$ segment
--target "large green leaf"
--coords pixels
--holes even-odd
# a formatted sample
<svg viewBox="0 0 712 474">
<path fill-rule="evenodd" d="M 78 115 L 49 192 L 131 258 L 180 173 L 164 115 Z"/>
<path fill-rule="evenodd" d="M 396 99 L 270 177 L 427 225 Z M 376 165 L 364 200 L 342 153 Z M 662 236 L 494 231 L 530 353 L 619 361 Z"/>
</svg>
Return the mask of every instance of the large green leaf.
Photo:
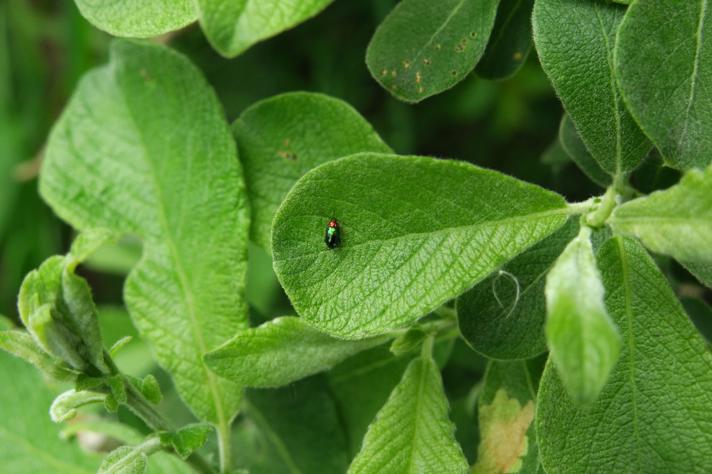
<svg viewBox="0 0 712 474">
<path fill-rule="evenodd" d="M 707 85 L 712 75 L 712 8 L 708 8 L 708 0 L 657 0 L 657 1 L 633 1 L 621 25 L 616 50 L 616 68 L 622 93 L 630 110 L 670 166 L 681 169 L 706 166 L 712 162 L 712 91 Z"/>
<path fill-rule="evenodd" d="M 345 359 L 359 352 L 382 344 L 387 338 L 378 337 L 357 341 L 345 341 L 333 338 L 312 328 L 299 318 L 293 317 L 281 317 L 270 321 L 258 327 L 243 330 L 222 347 L 206 356 L 206 364 L 219 375 L 245 387 L 265 388 L 281 386 L 328 369 Z"/>
<path fill-rule="evenodd" d="M 258 42 L 275 35 L 296 25 L 308 19 L 317 14 L 329 5 L 333 0 L 197 0 L 197 4 L 200 14 L 200 23 L 209 41 L 218 52 L 227 57 L 234 57 Z"/>
<path fill-rule="evenodd" d="M 476 68 L 477 75 L 490 79 L 505 79 L 514 75 L 524 65 L 532 46 L 532 32 L 531 17 L 534 0 L 501 0 L 498 9 L 494 27 L 485 51 Z"/>
<path fill-rule="evenodd" d="M 240 418 L 234 430 L 236 467 L 248 469 L 250 474 L 298 473 L 341 474 L 346 471 L 348 464 L 347 442 L 339 414 L 323 377 L 313 377 L 277 390 L 248 390 L 246 396 L 245 416 Z"/>
<path fill-rule="evenodd" d="M 50 420 L 48 409 L 54 397 L 53 393 L 47 389 L 35 369 L 20 360 L 0 351 L 0 380 L 4 381 L 0 394 L 0 458 L 3 462 L 0 471 L 15 474 L 61 473 L 74 474 L 90 474 L 96 472 L 99 459 L 81 451 L 75 444 L 61 440 L 59 434 L 60 428 Z"/>
<path fill-rule="evenodd" d="M 477 461 L 472 470 L 472 474 L 520 473 L 525 474 L 534 474 L 539 464 L 534 422 L 536 390 L 531 373 L 526 361 L 506 362 L 491 361 L 488 366 L 483 388 L 478 400 L 480 433 L 481 439 L 478 450 Z"/>
<path fill-rule="evenodd" d="M 463 473 L 467 470 L 467 462 L 454 436 L 454 426 L 450 421 L 448 415 L 448 402 L 443 389 L 439 370 L 434 360 L 429 357 L 418 357 L 411 362 L 402 378 L 368 430 L 361 450 L 350 466 L 349 473 L 414 473 L 418 472 Z"/>
<path fill-rule="evenodd" d="M 318 329 L 341 338 L 359 338 L 382 333 L 410 323 L 461 293 L 521 252 L 549 235 L 566 222 L 568 210 L 563 199 L 556 194 L 501 174 L 464 163 L 423 157 L 400 157 L 376 154 L 360 154 L 325 164 L 306 174 L 293 188 L 275 217 L 273 233 L 273 251 L 276 273 L 298 313 Z M 341 246 L 330 250 L 324 243 L 324 229 L 331 218 L 337 218 L 341 229 Z"/>
<path fill-rule="evenodd" d="M 126 280 L 125 301 L 142 336 L 152 344 L 160 363 L 173 375 L 178 391 L 199 417 L 225 427 L 236 412 L 240 396 L 239 387 L 212 374 L 203 364 L 202 355 L 222 344 L 247 322 L 243 297 L 249 220 L 241 172 L 233 140 L 217 99 L 196 68 L 180 55 L 161 46 L 119 40 L 112 45 L 110 65 L 91 72 L 84 79 L 52 133 L 41 176 L 40 190 L 57 214 L 77 228 L 107 227 L 119 233 L 133 233 L 144 241 L 144 256 Z"/>
<path fill-rule="evenodd" d="M 250 200 L 253 220 L 250 239 L 271 252 L 271 227 L 275 212 L 296 181 L 309 170 L 328 161 L 360 152 L 390 152 L 389 147 L 383 143 L 370 124 L 345 102 L 320 94 L 298 92 L 280 95 L 257 103 L 243 112 L 232 126 L 238 145 L 240 158 L 243 163 L 246 185 Z"/>
<path fill-rule="evenodd" d="M 712 166 L 704 170 L 692 170 L 686 173 L 678 184 L 668 189 L 626 203 L 615 210 L 610 220 L 610 224 L 616 231 L 634 235 L 640 239 L 644 245 L 653 251 L 671 256 L 679 261 L 709 285 L 712 280 L 712 249 L 710 241 L 712 234 Z"/>
<path fill-rule="evenodd" d="M 620 328 L 624 341 L 620 359 L 601 395 L 592 405 L 582 407 L 575 404 L 567 394 L 551 363 L 547 364 L 540 387 L 537 408 L 537 426 L 540 454 L 547 473 L 656 472 L 709 472 L 712 468 L 710 449 L 712 442 L 712 355 L 686 315 L 663 276 L 641 246 L 633 240 L 617 237 L 605 243 L 597 255 L 605 288 L 608 311 Z"/>
<path fill-rule="evenodd" d="M 535 43 L 543 67 L 591 154 L 604 170 L 613 175 L 619 175 L 635 168 L 649 152 L 650 144 L 626 109 L 618 88 L 613 56 L 617 29 L 625 12 L 625 8 L 605 1 L 577 0 L 536 0 L 533 17 Z"/>
<path fill-rule="evenodd" d="M 547 276 L 545 289 L 547 310 L 546 335 L 551 357 L 569 394 L 578 402 L 590 402 L 596 399 L 608 379 L 610 373 L 617 361 L 620 352 L 621 340 L 617 328 L 608 315 L 604 301 L 604 291 L 590 238 L 591 230 L 587 227 L 582 227 L 581 232 L 564 250 Z"/>
<path fill-rule="evenodd" d="M 499 359 L 523 359 L 532 357 L 547 351 L 544 329 L 546 314 L 546 303 L 544 295 L 545 276 L 565 247 L 577 235 L 578 225 L 576 219 L 571 219 L 563 228 L 514 259 L 497 272 L 481 282 L 457 299 L 457 311 L 459 327 L 462 335 L 472 348 L 488 357 Z"/>
<path fill-rule="evenodd" d="M 83 16 L 96 27 L 116 36 L 140 38 L 155 36 L 184 27 L 198 18 L 192 0 L 74 0 Z"/>
<path fill-rule="evenodd" d="M 419 102 L 428 97 L 447 90 L 465 78 L 473 69 L 484 52 L 494 23 L 499 0 L 442 0 L 435 2 L 428 0 L 402 0 L 378 27 L 367 49 L 366 62 L 373 77 L 396 98 L 408 102 Z"/>
</svg>

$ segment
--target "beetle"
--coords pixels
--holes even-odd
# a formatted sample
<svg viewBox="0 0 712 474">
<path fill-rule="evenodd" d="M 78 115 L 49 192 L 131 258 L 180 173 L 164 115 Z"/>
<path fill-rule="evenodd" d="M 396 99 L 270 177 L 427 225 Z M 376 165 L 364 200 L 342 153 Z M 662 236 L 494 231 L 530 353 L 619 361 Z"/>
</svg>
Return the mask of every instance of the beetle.
<svg viewBox="0 0 712 474">
<path fill-rule="evenodd" d="M 329 249 L 333 249 L 339 246 L 340 242 L 340 225 L 336 219 L 332 218 L 329 221 L 326 228 L 324 240 L 326 245 Z"/>
</svg>

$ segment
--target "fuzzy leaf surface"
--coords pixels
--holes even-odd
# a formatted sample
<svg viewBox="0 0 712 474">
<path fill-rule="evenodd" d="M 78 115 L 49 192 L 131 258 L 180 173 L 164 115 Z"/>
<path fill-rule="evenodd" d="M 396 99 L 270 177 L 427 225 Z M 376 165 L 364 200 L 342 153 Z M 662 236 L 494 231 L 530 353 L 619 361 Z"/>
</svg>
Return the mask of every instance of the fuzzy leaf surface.
<svg viewBox="0 0 712 474">
<path fill-rule="evenodd" d="M 287 194 L 300 177 L 313 168 L 330 160 L 362 152 L 391 152 L 390 148 L 382 141 L 373 128 L 358 112 L 345 102 L 321 94 L 298 92 L 284 94 L 261 101 L 244 111 L 232 127 L 238 146 L 240 159 L 243 164 L 246 186 L 250 199 L 252 214 L 251 240 L 271 252 L 271 229 L 274 215 Z"/>
<path fill-rule="evenodd" d="M 621 341 L 617 328 L 608 315 L 604 301 L 604 289 L 596 263 L 589 229 L 584 227 L 579 234 L 564 250 L 547 276 L 545 289 L 547 312 L 546 335 L 551 357 L 571 397 L 578 402 L 586 403 L 595 400 L 605 384 L 619 357 Z"/>
<path fill-rule="evenodd" d="M 237 411 L 241 390 L 230 381 L 220 380 L 203 365 L 202 355 L 220 345 L 247 324 L 244 288 L 249 221 L 247 204 L 235 145 L 217 99 L 197 69 L 179 54 L 158 45 L 118 40 L 111 47 L 111 63 L 86 75 L 50 137 L 40 183 L 40 192 L 56 213 L 79 230 L 98 227 L 140 236 L 144 244 L 143 257 L 127 278 L 123 297 L 141 336 L 152 344 L 159 362 L 172 374 L 179 393 L 199 418 L 225 426 Z"/>
<path fill-rule="evenodd" d="M 352 339 L 381 334 L 410 323 L 460 294 L 517 255 L 554 232 L 566 222 L 568 210 L 561 196 L 496 172 L 464 163 L 423 157 L 401 157 L 377 154 L 360 154 L 327 163 L 306 174 L 290 192 L 276 215 L 273 230 L 273 250 L 275 271 L 298 313 L 316 328 L 337 337 Z M 324 229 L 332 217 L 340 223 L 341 246 L 330 250 L 324 243 Z"/>
<path fill-rule="evenodd" d="M 273 36 L 298 24 L 316 15 L 329 5 L 334 0 L 197 0 L 201 26 L 209 41 L 220 54 L 227 57 L 235 57 L 256 43 Z"/>
<path fill-rule="evenodd" d="M 82 15 L 91 23 L 98 28 L 115 36 L 139 38 L 145 38 L 160 35 L 184 27 L 197 19 L 193 0 L 75 0 Z"/>
<path fill-rule="evenodd" d="M 241 331 L 225 345 L 206 356 L 206 364 L 219 375 L 244 387 L 265 388 L 282 386 L 325 370 L 353 355 L 381 344 L 387 340 L 383 336 L 356 341 L 346 341 L 337 339 L 313 329 L 298 317 L 280 317 L 265 323 L 257 328 L 252 328 Z"/>
<path fill-rule="evenodd" d="M 546 317 L 546 302 L 544 293 L 545 277 L 557 258 L 568 244 L 578 233 L 578 225 L 575 219 L 571 219 L 563 228 L 514 259 L 502 268 L 504 273 L 496 272 L 459 297 L 457 301 L 457 312 L 460 331 L 467 343 L 476 351 L 488 357 L 496 359 L 523 359 L 533 357 L 547 350 L 544 330 Z"/>
<path fill-rule="evenodd" d="M 454 436 L 454 427 L 448 416 L 449 407 L 442 385 L 439 369 L 432 358 L 418 357 L 412 361 L 398 384 L 370 427 L 364 439 L 361 451 L 356 457 L 349 468 L 350 474 L 387 472 L 398 473 L 436 472 L 443 473 L 463 473 L 467 471 L 468 465 L 463 453 Z"/>
<path fill-rule="evenodd" d="M 624 341 L 619 361 L 597 400 L 588 406 L 579 406 L 569 397 L 550 361 L 547 365 L 539 388 L 537 408 L 537 429 L 542 463 L 548 473 L 651 472 L 705 472 L 712 469 L 709 448 L 712 444 L 712 355 L 688 318 L 664 277 L 641 245 L 632 239 L 614 237 L 602 246 L 597 255 L 605 289 L 607 310 L 620 329 Z"/>
<path fill-rule="evenodd" d="M 604 1 L 576 0 L 536 0 L 533 16 L 534 38 L 543 68 L 548 75 L 581 137 L 594 158 L 605 171 L 612 175 L 619 175 L 634 169 L 650 151 L 649 142 L 627 110 L 618 88 L 616 70 L 614 66 L 614 51 L 617 29 L 625 13 L 625 7 Z"/>
<path fill-rule="evenodd" d="M 660 152 L 668 165 L 680 169 L 706 166 L 712 162 L 712 91 L 708 86 L 712 78 L 712 10 L 708 0 L 692 0 L 681 2 L 675 0 L 633 1 L 621 25 L 616 50 L 616 68 L 622 93 L 633 115 Z"/>
<path fill-rule="evenodd" d="M 484 52 L 495 21 L 498 0 L 442 0 L 435 2 L 428 0 L 403 0 L 394 8 L 377 29 L 367 49 L 366 62 L 373 77 L 396 98 L 408 102 L 419 102 L 430 96 L 443 92 L 464 79 L 473 69 Z"/>
</svg>

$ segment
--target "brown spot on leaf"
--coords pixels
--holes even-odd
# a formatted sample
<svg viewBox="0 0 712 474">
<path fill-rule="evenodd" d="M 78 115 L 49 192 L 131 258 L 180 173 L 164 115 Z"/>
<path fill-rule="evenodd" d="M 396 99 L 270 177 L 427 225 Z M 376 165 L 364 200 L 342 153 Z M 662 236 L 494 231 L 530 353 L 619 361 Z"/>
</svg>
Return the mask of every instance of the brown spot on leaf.
<svg viewBox="0 0 712 474">
<path fill-rule="evenodd" d="M 505 389 L 499 389 L 491 403 L 480 407 L 479 416 L 481 435 L 481 439 L 478 451 L 477 462 L 472 469 L 472 474 L 514 473 L 520 470 L 523 457 L 528 453 L 528 440 L 526 434 L 534 418 L 534 403 L 531 399 L 522 407 L 519 401 L 515 398 L 510 398 Z"/>
</svg>

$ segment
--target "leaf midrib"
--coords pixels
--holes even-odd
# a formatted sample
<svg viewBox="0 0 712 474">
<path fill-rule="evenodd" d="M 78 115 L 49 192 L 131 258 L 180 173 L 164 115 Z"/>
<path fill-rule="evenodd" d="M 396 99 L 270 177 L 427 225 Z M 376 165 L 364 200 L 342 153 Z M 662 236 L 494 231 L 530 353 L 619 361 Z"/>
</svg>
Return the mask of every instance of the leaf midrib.
<svg viewBox="0 0 712 474">
<path fill-rule="evenodd" d="M 407 473 L 417 472 L 414 469 L 415 458 L 414 453 L 421 421 L 421 412 L 422 400 L 424 393 L 424 388 L 429 369 L 428 365 L 431 361 L 422 357 L 413 362 L 421 364 L 421 373 L 418 382 L 418 388 L 416 394 L 415 416 L 415 420 L 409 455 L 409 459 Z"/>
<path fill-rule="evenodd" d="M 606 55 L 610 76 L 610 84 L 613 102 L 613 106 L 616 135 L 616 151 L 615 164 L 616 168 L 615 175 L 620 176 L 622 172 L 622 142 L 621 115 L 614 62 L 614 50 L 610 45 L 608 34 L 600 14 L 599 5 L 594 5 L 594 7 L 606 50 Z"/>
<path fill-rule="evenodd" d="M 629 356 L 628 359 L 629 382 L 631 386 L 631 398 L 633 429 L 633 433 L 637 445 L 640 441 L 640 435 L 638 423 L 637 387 L 635 377 L 636 368 L 635 359 L 635 344 L 633 324 L 632 295 L 631 291 L 630 268 L 623 240 L 618 236 L 617 241 L 618 250 L 620 257 L 623 285 L 623 290 L 625 306 L 624 310 L 627 323 L 627 336 Z M 639 450 L 635 449 L 636 465 L 640 467 Z"/>
<path fill-rule="evenodd" d="M 690 114 L 696 93 L 700 59 L 703 37 L 703 30 L 707 7 L 707 0 L 701 0 L 700 15 L 695 36 L 696 43 L 695 54 L 693 61 L 693 68 L 691 74 L 691 82 L 688 102 L 685 113 L 684 125 L 680 137 L 678 144 L 678 152 L 684 145 L 686 136 L 688 131 Z"/>
<path fill-rule="evenodd" d="M 570 214 L 569 208 L 565 206 L 559 208 L 523 215 L 515 216 L 480 222 L 473 224 L 458 226 L 453 226 L 431 231 L 417 232 L 412 232 L 384 239 L 374 239 L 348 246 L 349 249 L 354 249 L 375 244 L 380 244 L 381 246 L 385 243 L 393 241 L 412 240 L 418 240 L 425 236 L 438 236 L 442 234 L 449 234 L 471 230 L 476 230 L 483 228 L 522 221 L 532 220 L 537 218 L 561 216 L 565 216 Z M 317 255 L 332 251 L 329 249 L 316 251 L 283 258 L 275 258 L 275 262 L 284 262 Z"/>
<path fill-rule="evenodd" d="M 147 152 L 150 148 L 144 135 L 143 130 L 133 112 L 125 95 L 125 91 L 119 86 L 119 82 L 115 77 L 114 82 L 121 93 L 119 94 L 124 103 L 130 119 L 133 123 L 134 127 L 146 153 L 144 157 L 151 171 L 150 178 L 157 196 L 158 217 L 163 231 L 162 235 L 174 262 L 179 284 L 186 300 L 186 304 L 190 318 L 191 331 L 197 344 L 200 354 L 208 353 L 206 344 L 203 338 L 196 312 L 194 296 L 188 284 L 187 276 L 184 269 L 171 232 L 166 213 L 163 190 L 157 178 L 157 172 L 153 160 L 149 158 Z M 227 426 L 227 422 L 222 404 L 221 393 L 214 376 L 201 361 L 199 365 L 205 376 L 213 401 L 218 425 L 222 427 Z"/>
<path fill-rule="evenodd" d="M 422 55 L 425 50 L 432 44 L 436 37 L 440 35 L 450 23 L 452 20 L 462 8 L 466 1 L 470 0 L 460 0 L 460 1 L 453 9 L 453 10 L 444 21 L 440 27 L 432 34 L 428 40 L 412 57 L 411 63 L 415 64 Z"/>
</svg>

